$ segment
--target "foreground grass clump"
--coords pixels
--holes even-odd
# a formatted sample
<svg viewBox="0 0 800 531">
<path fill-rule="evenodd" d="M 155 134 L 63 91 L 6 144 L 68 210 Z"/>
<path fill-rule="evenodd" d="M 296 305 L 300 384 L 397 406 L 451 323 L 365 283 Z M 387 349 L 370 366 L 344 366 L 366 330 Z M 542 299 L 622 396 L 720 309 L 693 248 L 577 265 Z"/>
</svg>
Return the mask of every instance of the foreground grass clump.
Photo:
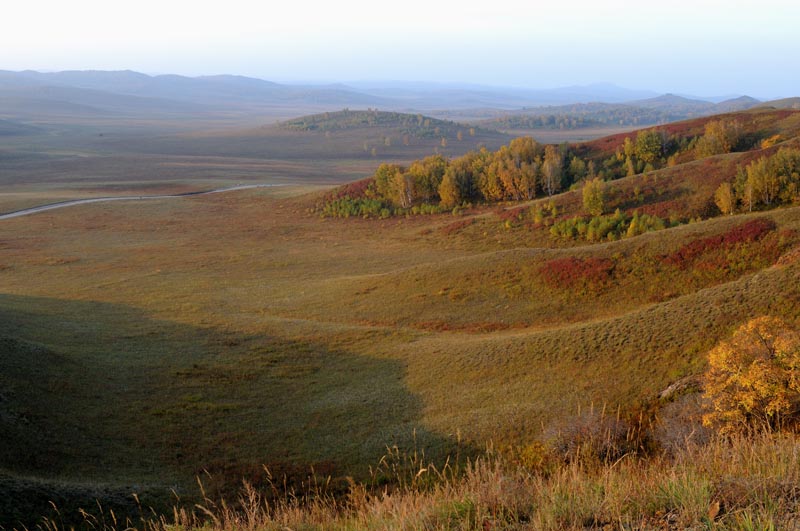
<svg viewBox="0 0 800 531">
<path fill-rule="evenodd" d="M 297 529 L 316 530 L 393 529 L 403 530 L 500 529 L 560 530 L 599 529 L 793 529 L 800 523 L 797 487 L 800 482 L 800 446 L 796 435 L 762 435 L 750 438 L 715 439 L 702 445 L 688 442 L 672 456 L 639 457 L 627 453 L 614 461 L 603 462 L 590 455 L 553 466 L 541 460 L 538 466 L 492 452 L 461 467 L 446 465 L 441 471 L 416 455 L 410 458 L 392 450 L 378 467 L 380 472 L 393 474 L 392 488 L 371 483 L 351 483 L 345 496 L 336 497 L 324 494 L 325 483 L 308 485 L 305 493 L 275 496 L 279 489 L 274 482 L 269 492 L 258 491 L 245 482 L 237 500 L 219 503 L 207 497 L 192 508 L 176 508 L 172 515 L 156 521 L 118 522 L 109 514 L 103 518 L 87 517 L 86 526 L 95 529 L 115 529 L 249 531 Z M 53 531 L 62 528 L 56 520 L 49 520 L 41 527 Z"/>
</svg>

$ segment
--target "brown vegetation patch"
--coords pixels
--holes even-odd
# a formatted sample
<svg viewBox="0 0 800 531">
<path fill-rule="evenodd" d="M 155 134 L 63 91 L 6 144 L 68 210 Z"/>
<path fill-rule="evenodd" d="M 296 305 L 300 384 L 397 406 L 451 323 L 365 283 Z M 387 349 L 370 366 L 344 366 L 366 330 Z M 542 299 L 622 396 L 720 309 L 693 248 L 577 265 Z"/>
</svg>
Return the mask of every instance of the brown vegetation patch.
<svg viewBox="0 0 800 531">
<path fill-rule="evenodd" d="M 800 259 L 800 246 L 797 246 L 782 255 L 778 260 L 775 265 L 780 267 L 784 267 L 798 262 Z"/>
<path fill-rule="evenodd" d="M 447 236 L 460 232 L 463 229 L 470 226 L 475 222 L 474 218 L 470 218 L 462 220 L 447 225 L 441 228 L 440 231 L 442 235 Z"/>
<path fill-rule="evenodd" d="M 568 289 L 580 287 L 599 289 L 607 285 L 611 277 L 614 267 L 614 262 L 606 258 L 578 258 L 570 256 L 549 261 L 541 267 L 540 272 L 544 280 L 549 286 L 559 289 Z"/>
</svg>

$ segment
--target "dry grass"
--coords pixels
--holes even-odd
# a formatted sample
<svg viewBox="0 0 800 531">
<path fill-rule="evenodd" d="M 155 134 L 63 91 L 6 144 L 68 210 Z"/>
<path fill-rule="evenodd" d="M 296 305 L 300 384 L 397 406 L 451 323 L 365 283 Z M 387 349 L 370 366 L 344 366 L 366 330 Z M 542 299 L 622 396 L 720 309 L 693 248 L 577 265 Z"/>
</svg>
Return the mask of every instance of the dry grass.
<svg viewBox="0 0 800 531">
<path fill-rule="evenodd" d="M 194 476 L 209 471 L 208 498 L 230 495 L 244 476 L 255 486 L 266 486 L 262 464 L 301 492 L 310 466 L 350 496 L 305 504 L 289 498 L 247 520 L 215 508 L 220 527 L 397 528 L 479 528 L 483 525 L 528 528 L 700 526 L 704 503 L 717 499 L 723 475 L 692 464 L 703 463 L 701 450 L 686 449 L 685 459 L 641 461 L 627 457 L 612 467 L 571 464 L 548 474 L 531 472 L 498 458 L 480 460 L 459 480 L 448 473 L 411 492 L 389 489 L 386 496 L 347 487 L 347 476 L 369 485 L 371 463 L 377 463 L 389 443 L 406 450 L 418 445 L 441 472 L 448 455 L 477 456 L 490 440 L 499 448 L 525 446 L 554 430 L 579 408 L 604 403 L 624 411 L 639 409 L 670 384 L 704 369 L 706 350 L 746 319 L 765 314 L 800 320 L 800 264 L 796 260 L 799 207 L 702 221 L 615 242 L 589 245 L 552 241 L 546 227 L 515 223 L 509 230 L 494 211 L 474 207 L 462 217 L 444 215 L 373 220 L 322 220 L 309 212 L 319 195 L 301 195 L 309 189 L 285 187 L 143 203 L 94 204 L 0 222 L 0 427 L 10 442 L 0 448 L 0 491 L 70 493 L 75 506 L 105 483 L 104 500 L 128 489 L 153 492 L 162 503 L 171 488 L 187 500 L 195 491 Z M 709 267 L 681 269 L 664 260 L 691 241 L 710 241 L 759 215 L 773 219 L 777 228 L 762 238 L 692 256 Z M 706 192 L 700 165 L 685 168 L 695 177 L 683 182 L 677 168 L 620 181 L 620 203 L 636 185 L 653 184 L 656 204 L 688 186 L 689 207 Z M 571 257 L 584 263 L 606 263 L 611 281 L 595 286 L 551 284 L 541 274 L 546 263 Z M 725 525 L 771 517 L 781 526 L 793 518 L 789 494 L 778 508 L 758 505 L 746 487 L 742 504 L 723 514 Z M 561 216 L 581 207 L 576 192 L 554 198 Z M 710 162 L 708 168 L 728 171 L 725 157 Z M 720 444 L 713 459 L 733 460 Z M 180 517 L 177 524 L 192 527 L 198 522 Z"/>
<path fill-rule="evenodd" d="M 800 446 L 795 436 L 760 436 L 752 439 L 716 440 L 700 445 L 689 442 L 675 455 L 643 458 L 627 454 L 611 462 L 601 463 L 591 459 L 581 459 L 564 464 L 531 465 L 493 452 L 459 466 L 449 464 L 440 470 L 416 454 L 404 455 L 392 450 L 380 461 L 377 472 L 388 472 L 392 477 L 391 489 L 375 483 L 350 483 L 344 496 L 331 496 L 325 483 L 307 483 L 301 490 L 286 494 L 268 468 L 264 468 L 265 487 L 260 490 L 245 482 L 237 497 L 226 501 L 204 495 L 194 506 L 176 506 L 172 514 L 152 520 L 144 510 L 141 517 L 125 521 L 112 513 L 84 516 L 83 527 L 96 530 L 141 529 L 152 531 L 172 530 L 259 531 L 294 529 L 315 530 L 475 530 L 498 529 L 531 530 L 619 530 L 694 529 L 737 530 L 796 529 L 800 523 Z M 40 526 L 49 531 L 66 529 L 60 514 L 55 513 Z"/>
<path fill-rule="evenodd" d="M 257 477 L 263 463 L 301 482 L 310 464 L 341 484 L 345 475 L 365 479 L 387 443 L 410 448 L 413 430 L 432 461 L 440 463 L 459 445 L 455 434 L 461 432 L 463 452 L 472 456 L 488 439 L 505 446 L 531 441 L 579 407 L 595 402 L 629 407 L 646 400 L 677 379 L 702 369 L 704 351 L 744 319 L 767 312 L 797 319 L 800 275 L 797 263 L 758 271 L 747 269 L 707 279 L 679 270 L 669 273 L 658 259 L 690 240 L 724 233 L 750 218 L 743 216 L 688 225 L 623 241 L 577 249 L 471 249 L 466 244 L 419 233 L 454 222 L 452 216 L 382 220 L 321 220 L 306 212 L 313 199 L 275 189 L 140 204 L 94 205 L 6 221 L 0 229 L 1 336 L 18 341 L 14 356 L 4 356 L 2 389 L 14 388 L 0 407 L 32 420 L 7 424 L 15 442 L 2 466 L 16 474 L 59 475 L 84 485 L 105 481 L 163 487 L 174 484 L 185 496 L 193 491 L 193 476 L 205 469 L 213 473 L 211 493 L 229 492 L 241 477 Z M 586 294 L 546 287 L 537 272 L 548 259 L 570 255 L 614 259 L 618 285 Z M 773 213 L 779 230 L 797 228 L 796 208 Z M 40 348 L 54 359 L 33 372 L 29 348 Z M 481 221 L 477 221 L 458 233 L 481 247 L 481 235 L 464 235 Z M 52 435 L 39 439 L 31 438 L 31 428 Z M 641 297 L 649 289 L 660 297 Z"/>
</svg>

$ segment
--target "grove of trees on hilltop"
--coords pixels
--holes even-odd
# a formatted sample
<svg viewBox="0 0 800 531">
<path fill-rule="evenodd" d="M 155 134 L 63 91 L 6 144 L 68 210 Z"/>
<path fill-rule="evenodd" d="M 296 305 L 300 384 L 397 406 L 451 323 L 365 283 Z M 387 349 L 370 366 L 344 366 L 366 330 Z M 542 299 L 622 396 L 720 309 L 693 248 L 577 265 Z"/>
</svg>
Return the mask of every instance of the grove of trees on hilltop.
<svg viewBox="0 0 800 531">
<path fill-rule="evenodd" d="M 338 217 L 361 216 L 386 217 L 397 214 L 434 213 L 477 202 L 523 201 L 553 195 L 584 182 L 584 211 L 597 218 L 606 211 L 605 191 L 613 192 L 607 182 L 701 158 L 757 147 L 766 149 L 781 141 L 780 135 L 762 139 L 751 133 L 745 133 L 743 124 L 735 119 L 722 118 L 706 122 L 701 135 L 669 133 L 667 128 L 644 129 L 622 139 L 611 153 L 608 148 L 597 151 L 585 145 L 542 145 L 530 137 L 517 137 L 494 152 L 483 148 L 452 159 L 437 154 L 412 162 L 408 167 L 386 163 L 380 165 L 371 179 L 345 193 L 340 190 L 328 197 L 321 209 L 323 215 Z M 740 209 L 749 210 L 800 201 L 800 149 L 783 147 L 773 154 L 740 166 L 735 177 L 720 186 L 708 201 L 716 204 L 722 213 L 731 214 Z M 663 219 L 639 217 L 630 232 L 634 234 L 664 226 Z M 622 217 L 606 219 L 607 224 L 616 224 L 613 233 L 627 233 L 633 218 Z M 565 226 L 560 235 L 582 233 L 583 225 L 576 221 L 574 225 Z M 425 118 L 417 118 L 417 122 L 424 126 Z M 379 117 L 389 113 L 368 114 Z"/>
<path fill-rule="evenodd" d="M 551 196 L 586 175 L 586 163 L 574 159 L 566 166 L 567 148 L 549 145 L 544 146 L 529 137 L 519 137 L 494 152 L 484 149 L 469 152 L 463 156 L 452 159 L 436 154 L 414 162 L 408 167 L 385 163 L 378 167 L 371 182 L 362 192 L 360 197 L 337 197 L 326 206 L 323 213 L 334 216 L 371 215 L 385 216 L 399 210 L 416 208 L 431 211 L 441 208 L 451 208 L 467 202 L 478 201 L 490 202 L 527 200 L 546 195 Z"/>
<path fill-rule="evenodd" d="M 764 156 L 739 169 L 733 182 L 723 182 L 715 193 L 715 202 L 722 213 L 731 214 L 739 208 L 749 211 L 761 207 L 768 207 L 778 204 L 790 204 L 800 202 L 800 149 L 784 147 L 771 156 Z"/>
</svg>

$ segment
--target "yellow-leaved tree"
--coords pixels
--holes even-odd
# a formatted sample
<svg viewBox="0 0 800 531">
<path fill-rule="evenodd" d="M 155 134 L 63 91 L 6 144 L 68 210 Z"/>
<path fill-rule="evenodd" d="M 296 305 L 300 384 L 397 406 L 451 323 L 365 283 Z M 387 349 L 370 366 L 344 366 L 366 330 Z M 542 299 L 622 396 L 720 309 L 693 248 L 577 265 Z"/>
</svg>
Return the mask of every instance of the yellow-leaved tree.
<svg viewBox="0 0 800 531">
<path fill-rule="evenodd" d="M 709 352 L 709 368 L 704 377 L 705 396 L 710 400 L 710 410 L 703 418 L 704 424 L 715 427 L 723 434 L 759 429 L 770 431 L 781 429 L 800 415 L 800 334 L 781 319 L 766 316 L 753 319 L 741 326 L 729 340 L 723 341 Z"/>
</svg>

